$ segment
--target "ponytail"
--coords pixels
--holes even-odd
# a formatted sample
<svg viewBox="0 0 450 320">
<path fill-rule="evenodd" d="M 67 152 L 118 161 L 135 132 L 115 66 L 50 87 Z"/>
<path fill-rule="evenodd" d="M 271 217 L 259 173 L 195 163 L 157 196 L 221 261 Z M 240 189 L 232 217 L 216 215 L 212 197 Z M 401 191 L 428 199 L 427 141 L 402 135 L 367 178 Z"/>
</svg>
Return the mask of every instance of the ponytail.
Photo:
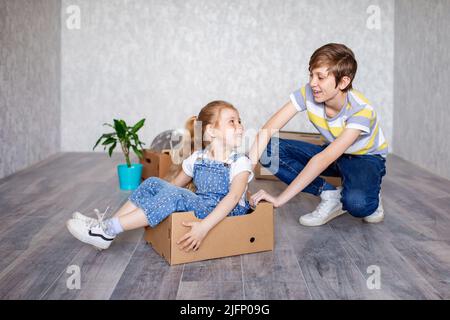
<svg viewBox="0 0 450 320">
<path fill-rule="evenodd" d="M 190 116 L 185 123 L 185 128 L 187 131 L 184 137 L 186 140 L 190 141 L 190 153 L 193 153 L 195 150 L 195 124 L 197 120 L 197 116 Z"/>
</svg>

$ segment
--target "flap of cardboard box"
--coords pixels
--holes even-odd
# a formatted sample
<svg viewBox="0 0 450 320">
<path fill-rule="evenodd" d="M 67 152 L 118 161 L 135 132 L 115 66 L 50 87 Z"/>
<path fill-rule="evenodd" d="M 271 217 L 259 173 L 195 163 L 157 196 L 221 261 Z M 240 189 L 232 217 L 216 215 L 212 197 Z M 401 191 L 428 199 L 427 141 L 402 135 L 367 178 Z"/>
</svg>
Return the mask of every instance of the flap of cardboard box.
<svg viewBox="0 0 450 320">
<path fill-rule="evenodd" d="M 312 144 L 321 145 L 326 141 L 324 139 L 320 134 L 316 133 L 307 133 L 303 132 L 287 131 L 280 131 L 279 133 L 279 137 L 283 139 L 287 139 L 294 140 L 304 141 Z"/>
</svg>

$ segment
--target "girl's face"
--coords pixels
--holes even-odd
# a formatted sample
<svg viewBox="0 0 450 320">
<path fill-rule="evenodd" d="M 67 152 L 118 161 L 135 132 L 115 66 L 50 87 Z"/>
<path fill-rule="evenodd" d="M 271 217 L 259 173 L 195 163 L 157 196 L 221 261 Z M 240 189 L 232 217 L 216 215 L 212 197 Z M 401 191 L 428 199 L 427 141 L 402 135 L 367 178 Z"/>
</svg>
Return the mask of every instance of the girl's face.
<svg viewBox="0 0 450 320">
<path fill-rule="evenodd" d="M 244 133 L 244 128 L 241 123 L 241 120 L 237 111 L 229 108 L 224 108 L 221 112 L 215 128 L 212 128 L 212 131 L 210 135 L 216 139 L 219 139 L 226 146 L 231 148 L 235 148 L 240 146 L 242 142 L 242 138 Z"/>
<path fill-rule="evenodd" d="M 339 85 L 336 87 L 336 81 L 334 75 L 330 72 L 328 72 L 327 67 L 319 67 L 314 69 L 310 72 L 309 81 L 311 87 L 313 91 L 314 100 L 318 103 L 322 103 L 328 101 L 332 99 L 344 89 L 348 83 L 347 80 L 342 79 Z"/>
</svg>

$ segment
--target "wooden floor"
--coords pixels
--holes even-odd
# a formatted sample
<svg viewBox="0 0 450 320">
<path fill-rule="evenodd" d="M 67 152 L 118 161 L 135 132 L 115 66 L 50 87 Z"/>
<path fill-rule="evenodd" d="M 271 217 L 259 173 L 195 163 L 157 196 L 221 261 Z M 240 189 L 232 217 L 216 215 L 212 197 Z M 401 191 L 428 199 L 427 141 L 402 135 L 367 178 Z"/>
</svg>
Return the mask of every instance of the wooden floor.
<svg viewBox="0 0 450 320">
<path fill-rule="evenodd" d="M 390 156 L 382 190 L 386 219 L 382 224 L 366 224 L 347 215 L 338 218 L 323 227 L 309 228 L 298 225 L 299 216 L 315 208 L 319 199 L 306 194 L 299 195 L 288 204 L 276 211 L 276 239 L 274 251 L 233 257 L 170 267 L 142 239 L 142 230 L 121 234 L 109 250 L 100 252 L 74 239 L 65 228 L 65 223 L 73 211 L 90 212 L 95 208 L 104 209 L 108 206 L 115 210 L 125 202 L 129 192 L 119 191 L 115 166 L 121 159 L 117 154 L 112 161 L 105 154 L 83 153 L 60 153 L 32 167 L 0 181 L 0 299 L 450 299 L 450 181 L 435 176 L 395 156 Z M 81 271 L 81 288 L 73 290 L 66 288 L 70 275 L 66 269 L 72 265 L 79 266 Z M 261 188 L 278 194 L 284 187 L 284 183 L 259 180 L 251 184 L 251 192 Z M 369 278 L 368 267 L 376 265 L 380 271 L 380 289 L 369 289 L 367 283 Z"/>
</svg>

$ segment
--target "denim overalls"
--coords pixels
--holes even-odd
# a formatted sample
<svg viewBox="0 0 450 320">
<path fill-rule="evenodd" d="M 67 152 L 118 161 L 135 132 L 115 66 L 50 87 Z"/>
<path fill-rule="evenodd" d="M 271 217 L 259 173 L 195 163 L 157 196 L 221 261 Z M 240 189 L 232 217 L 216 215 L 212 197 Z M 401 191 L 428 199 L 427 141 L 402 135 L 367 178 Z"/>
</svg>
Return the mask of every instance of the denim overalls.
<svg viewBox="0 0 450 320">
<path fill-rule="evenodd" d="M 197 218 L 202 219 L 206 217 L 229 192 L 230 178 L 230 164 L 205 158 L 203 151 L 201 156 L 196 159 L 193 170 L 193 182 L 196 187 L 195 193 L 187 189 L 175 186 L 166 181 L 156 177 L 151 177 L 147 179 L 130 195 L 129 200 L 134 204 L 145 212 L 150 226 L 153 227 L 157 225 L 173 212 L 194 211 Z M 244 207 L 238 203 L 228 216 L 244 215 L 249 211 L 250 206 L 247 200 Z M 231 159 L 234 163 L 243 154 L 233 154 Z"/>
</svg>

